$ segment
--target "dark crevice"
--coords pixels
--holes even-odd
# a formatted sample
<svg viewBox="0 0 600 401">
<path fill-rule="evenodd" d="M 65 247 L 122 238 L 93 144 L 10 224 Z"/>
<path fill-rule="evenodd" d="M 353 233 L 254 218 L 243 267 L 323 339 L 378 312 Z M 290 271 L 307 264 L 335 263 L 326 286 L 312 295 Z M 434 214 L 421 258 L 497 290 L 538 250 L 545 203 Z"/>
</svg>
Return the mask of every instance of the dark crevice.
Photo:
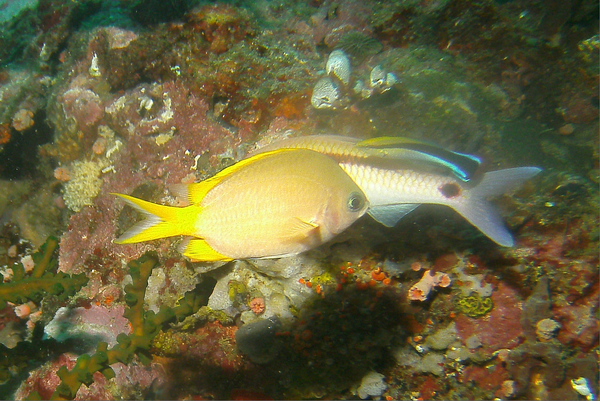
<svg viewBox="0 0 600 401">
<path fill-rule="evenodd" d="M 20 132 L 13 130 L 11 140 L 4 147 L 0 155 L 0 179 L 17 179 L 32 178 L 36 175 L 39 160 L 38 147 L 51 141 L 53 137 L 53 131 L 46 121 L 46 114 L 43 110 L 37 112 L 34 117 L 34 125 L 30 128 Z"/>
</svg>

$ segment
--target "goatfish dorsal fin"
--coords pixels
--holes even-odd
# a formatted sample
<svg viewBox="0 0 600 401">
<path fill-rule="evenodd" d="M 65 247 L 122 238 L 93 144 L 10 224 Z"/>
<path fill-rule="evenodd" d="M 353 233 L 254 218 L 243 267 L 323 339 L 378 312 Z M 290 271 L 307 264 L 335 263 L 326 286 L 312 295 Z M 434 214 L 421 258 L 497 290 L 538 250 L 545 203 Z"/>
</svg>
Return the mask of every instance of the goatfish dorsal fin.
<svg viewBox="0 0 600 401">
<path fill-rule="evenodd" d="M 357 147 L 373 156 L 396 159 L 414 160 L 437 164 L 449 169 L 456 177 L 467 183 L 473 176 L 480 165 L 481 161 L 478 157 L 472 155 L 451 151 L 427 142 L 412 139 L 403 137 L 379 137 L 361 141 L 355 145 Z"/>
<path fill-rule="evenodd" d="M 279 149 L 255 155 L 247 159 L 242 160 L 231 166 L 224 169 L 215 175 L 201 182 L 186 185 L 184 184 L 177 184 L 172 186 L 172 190 L 176 193 L 179 198 L 186 199 L 191 204 L 195 204 L 200 203 L 207 193 L 226 178 L 245 166 L 272 154 L 293 151 L 295 149 Z"/>
</svg>

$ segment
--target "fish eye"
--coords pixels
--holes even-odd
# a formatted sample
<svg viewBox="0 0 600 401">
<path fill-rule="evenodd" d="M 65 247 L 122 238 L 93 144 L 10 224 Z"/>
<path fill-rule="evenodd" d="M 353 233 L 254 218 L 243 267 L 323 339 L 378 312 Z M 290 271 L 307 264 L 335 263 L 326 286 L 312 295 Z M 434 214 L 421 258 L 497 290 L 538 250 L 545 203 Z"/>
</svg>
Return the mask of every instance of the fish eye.
<svg viewBox="0 0 600 401">
<path fill-rule="evenodd" d="M 353 192 L 348 199 L 347 204 L 348 209 L 352 212 L 355 212 L 361 210 L 365 204 L 365 202 L 364 198 L 361 193 Z"/>
</svg>

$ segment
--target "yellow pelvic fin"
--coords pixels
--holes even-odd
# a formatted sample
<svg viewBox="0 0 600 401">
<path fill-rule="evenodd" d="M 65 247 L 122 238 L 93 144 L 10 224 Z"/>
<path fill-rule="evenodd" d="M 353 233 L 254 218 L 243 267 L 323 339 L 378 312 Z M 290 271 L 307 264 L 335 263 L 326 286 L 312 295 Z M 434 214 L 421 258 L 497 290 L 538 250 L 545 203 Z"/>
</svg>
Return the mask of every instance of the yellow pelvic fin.
<svg viewBox="0 0 600 401">
<path fill-rule="evenodd" d="M 187 193 L 189 204 L 196 204 L 202 201 L 208 192 L 226 178 L 247 165 L 273 154 L 292 151 L 296 149 L 279 149 L 276 150 L 258 154 L 247 159 L 242 160 L 231 166 L 221 171 L 214 176 L 198 183 L 192 183 L 187 186 Z"/>
<path fill-rule="evenodd" d="M 127 195 L 116 193 L 111 194 L 120 197 L 126 201 L 129 205 L 142 212 L 147 218 L 137 223 L 114 242 L 120 244 L 128 244 L 180 235 L 190 235 L 194 234 L 197 217 L 201 209 L 197 206 L 191 206 L 182 208 L 169 206 L 160 205 L 146 201 Z"/>
<path fill-rule="evenodd" d="M 182 243 L 183 247 L 182 251 L 183 255 L 189 258 L 193 261 L 202 261 L 206 262 L 221 261 L 229 261 L 234 259 L 223 255 L 217 252 L 213 249 L 210 246 L 205 240 L 199 239 L 191 239 L 186 242 L 188 243 Z"/>
</svg>

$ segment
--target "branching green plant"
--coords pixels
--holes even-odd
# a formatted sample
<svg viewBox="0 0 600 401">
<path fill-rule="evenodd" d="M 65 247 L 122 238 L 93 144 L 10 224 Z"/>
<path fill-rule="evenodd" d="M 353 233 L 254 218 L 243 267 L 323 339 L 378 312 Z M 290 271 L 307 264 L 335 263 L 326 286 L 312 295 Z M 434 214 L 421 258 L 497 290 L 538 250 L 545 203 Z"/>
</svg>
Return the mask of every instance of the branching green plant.
<svg viewBox="0 0 600 401">
<path fill-rule="evenodd" d="M 39 303 L 43 297 L 49 294 L 57 296 L 62 301 L 73 295 L 87 283 L 88 279 L 84 273 L 74 275 L 70 275 L 63 272 L 57 272 L 58 262 L 58 239 L 54 237 L 49 237 L 39 250 L 32 255 L 34 266 L 31 274 L 27 274 L 22 263 L 18 262 L 13 264 L 11 282 L 0 282 L 0 310 L 6 306 L 6 302 L 23 303 L 30 301 Z"/>
<path fill-rule="evenodd" d="M 79 357 L 73 369 L 69 370 L 64 366 L 59 369 L 57 373 L 62 380 L 51 398 L 58 400 L 73 399 L 82 383 L 88 385 L 93 384 L 93 374 L 100 371 L 108 380 L 116 375 L 110 365 L 118 362 L 129 364 L 136 354 L 142 363 L 147 364 L 151 361 L 150 344 L 166 323 L 176 320 L 180 321 L 194 313 L 202 306 L 206 304 L 214 283 L 202 283 L 193 291 L 188 292 L 179 302 L 178 306 L 172 308 L 164 306 L 156 313 L 144 310 L 144 299 L 149 277 L 153 269 L 158 263 L 158 256 L 154 253 L 147 253 L 140 258 L 129 263 L 129 272 L 133 282 L 125 287 L 125 301 L 127 305 L 124 315 L 130 322 L 132 327 L 132 333 L 127 335 L 123 333 L 117 337 L 117 344 L 109 350 L 106 342 L 99 343 L 94 355 L 83 355 Z M 208 284 L 211 288 L 205 288 Z"/>
</svg>

